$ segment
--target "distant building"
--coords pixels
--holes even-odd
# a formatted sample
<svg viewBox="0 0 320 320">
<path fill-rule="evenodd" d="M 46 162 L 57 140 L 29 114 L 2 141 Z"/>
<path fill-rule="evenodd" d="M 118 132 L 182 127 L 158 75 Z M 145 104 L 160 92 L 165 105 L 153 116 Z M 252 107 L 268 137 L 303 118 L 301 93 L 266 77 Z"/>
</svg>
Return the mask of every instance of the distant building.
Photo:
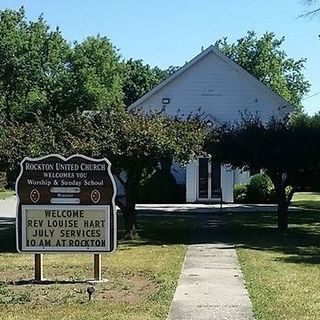
<svg viewBox="0 0 320 320">
<path fill-rule="evenodd" d="M 145 112 L 165 109 L 166 113 L 173 116 L 178 114 L 182 117 L 186 117 L 191 113 L 201 112 L 204 121 L 211 125 L 227 121 L 233 121 L 239 119 L 242 112 L 257 113 L 263 121 L 267 122 L 272 116 L 283 117 L 293 110 L 290 104 L 214 47 L 210 46 L 153 89 L 131 105 L 129 109 Z M 172 170 L 177 182 L 186 185 L 186 202 L 207 202 L 216 198 L 217 190 L 222 190 L 222 198 L 224 202 L 233 202 L 233 187 L 235 183 L 246 182 L 250 181 L 250 173 L 233 170 L 214 161 L 214 159 L 199 157 L 197 161 L 188 164 L 186 168 L 180 167 L 178 163 L 173 165 Z"/>
</svg>

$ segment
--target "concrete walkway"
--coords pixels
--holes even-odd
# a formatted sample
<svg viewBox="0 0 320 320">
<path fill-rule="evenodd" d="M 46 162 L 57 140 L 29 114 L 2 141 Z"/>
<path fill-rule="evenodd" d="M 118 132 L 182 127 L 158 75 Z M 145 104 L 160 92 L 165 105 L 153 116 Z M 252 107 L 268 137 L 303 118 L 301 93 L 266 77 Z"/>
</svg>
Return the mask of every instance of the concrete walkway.
<svg viewBox="0 0 320 320">
<path fill-rule="evenodd" d="M 199 227 L 193 239 L 193 243 L 188 246 L 187 254 L 181 276 L 172 303 L 168 319 L 173 320 L 228 320 L 245 320 L 254 319 L 251 302 L 244 284 L 243 278 L 234 246 L 230 241 L 226 227 L 223 221 L 223 215 L 217 215 L 210 216 L 202 216 Z"/>
<path fill-rule="evenodd" d="M 213 213 L 220 212 L 220 204 L 138 204 L 136 208 L 140 214 L 184 214 Z M 275 212 L 277 207 L 273 204 L 223 204 L 223 212 Z M 16 214 L 16 196 L 11 197 L 3 200 L 0 199 L 0 218 L 15 218 Z"/>
</svg>

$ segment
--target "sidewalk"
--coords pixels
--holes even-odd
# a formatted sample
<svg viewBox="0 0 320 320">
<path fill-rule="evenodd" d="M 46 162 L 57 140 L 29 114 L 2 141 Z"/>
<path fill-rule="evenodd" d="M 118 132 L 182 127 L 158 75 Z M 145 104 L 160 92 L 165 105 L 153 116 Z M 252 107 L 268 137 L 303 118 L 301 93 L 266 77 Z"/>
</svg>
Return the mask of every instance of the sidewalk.
<svg viewBox="0 0 320 320">
<path fill-rule="evenodd" d="M 140 214 L 191 214 L 212 213 L 216 213 L 220 212 L 220 204 L 137 204 L 136 208 Z M 223 204 L 223 212 L 255 212 L 259 211 L 268 212 L 272 212 L 276 211 L 276 205 L 272 204 Z M 16 196 L 11 197 L 0 201 L 0 218 L 15 218 L 16 214 Z"/>
<path fill-rule="evenodd" d="M 200 226 L 195 234 L 192 243 L 188 247 L 184 265 L 180 279 L 172 303 L 168 319 L 173 320 L 247 320 L 254 319 L 251 302 L 244 284 L 242 273 L 239 265 L 234 245 L 229 241 L 228 234 L 223 220 L 223 216 L 217 214 L 210 216 L 202 216 Z"/>
</svg>

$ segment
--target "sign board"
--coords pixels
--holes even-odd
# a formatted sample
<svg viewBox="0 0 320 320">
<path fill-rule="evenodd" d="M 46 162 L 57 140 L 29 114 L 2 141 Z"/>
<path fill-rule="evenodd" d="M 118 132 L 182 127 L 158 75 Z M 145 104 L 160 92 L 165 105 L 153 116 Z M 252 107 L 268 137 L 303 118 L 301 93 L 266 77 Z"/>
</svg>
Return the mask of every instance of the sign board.
<svg viewBox="0 0 320 320">
<path fill-rule="evenodd" d="M 16 183 L 17 203 L 17 248 L 19 252 L 41 253 L 46 252 L 113 252 L 116 248 L 116 221 L 115 198 L 116 191 L 115 182 L 110 169 L 111 163 L 106 159 L 95 159 L 80 155 L 74 155 L 68 158 L 57 155 L 49 155 L 44 157 L 34 159 L 26 157 L 21 163 L 21 171 Z"/>
</svg>

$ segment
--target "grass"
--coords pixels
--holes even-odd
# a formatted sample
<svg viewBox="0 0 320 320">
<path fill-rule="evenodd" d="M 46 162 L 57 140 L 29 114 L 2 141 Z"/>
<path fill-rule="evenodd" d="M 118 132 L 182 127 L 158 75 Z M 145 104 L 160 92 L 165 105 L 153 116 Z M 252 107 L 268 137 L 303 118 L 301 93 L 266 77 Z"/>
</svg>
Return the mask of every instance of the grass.
<svg viewBox="0 0 320 320">
<path fill-rule="evenodd" d="M 298 192 L 300 193 L 295 193 L 292 200 L 292 205 L 295 206 L 311 209 L 315 209 L 320 210 L 320 193 L 314 192 Z"/>
<path fill-rule="evenodd" d="M 281 235 L 276 228 L 276 214 L 270 213 L 230 214 L 229 218 L 234 239 L 237 245 L 237 252 L 244 275 L 255 313 L 258 320 L 302 320 L 314 320 L 319 318 L 320 310 L 320 212 L 310 211 L 301 211 L 290 213 L 290 227 L 286 234 Z"/>
<path fill-rule="evenodd" d="M 131 242 L 121 241 L 118 249 L 115 254 L 102 256 L 103 276 L 110 281 L 96 285 L 96 291 L 92 301 L 88 301 L 86 290 L 89 284 L 81 282 L 92 277 L 92 255 L 66 254 L 44 255 L 44 277 L 53 279 L 56 283 L 38 285 L 18 281 L 22 279 L 31 279 L 33 275 L 33 255 L 14 253 L 15 244 L 14 230 L 0 225 L 0 248 L 3 252 L 0 256 L 0 319 L 88 319 L 104 319 L 131 320 L 166 319 L 180 272 L 188 241 L 195 224 L 195 217 L 146 216 L 140 218 L 141 227 L 139 240 Z M 276 228 L 276 213 L 228 213 L 227 218 L 237 247 L 237 251 L 256 316 L 258 320 L 316 320 L 320 312 L 320 211 L 304 211 L 290 212 L 290 226 L 287 234 L 280 234 Z M 307 201 L 299 195 L 294 201 Z M 120 223 L 120 238 L 123 233 Z M 15 286 L 9 281 L 16 281 Z"/>
<path fill-rule="evenodd" d="M 0 254 L 0 309 L 0 319 L 101 319 L 130 320 L 165 319 L 167 315 L 184 259 L 186 248 L 185 244 L 189 240 L 193 226 L 193 218 L 157 217 L 140 217 L 141 229 L 141 239 L 131 242 L 121 242 L 115 254 L 102 256 L 102 275 L 110 281 L 97 284 L 93 298 L 90 302 L 86 293 L 88 284 L 79 281 L 92 278 L 93 268 L 92 255 L 84 254 L 44 254 L 44 277 L 55 280 L 54 284 L 44 284 L 38 285 L 18 281 L 22 279 L 33 279 L 33 256 L 29 254 L 19 254 L 9 251 L 14 251 L 14 233 L 12 229 L 5 229 L 0 232 L 0 245 L 5 253 Z M 16 280 L 15 285 L 9 283 Z"/>
<path fill-rule="evenodd" d="M 13 196 L 16 193 L 12 190 L 0 189 L 0 200 L 8 198 Z"/>
</svg>

